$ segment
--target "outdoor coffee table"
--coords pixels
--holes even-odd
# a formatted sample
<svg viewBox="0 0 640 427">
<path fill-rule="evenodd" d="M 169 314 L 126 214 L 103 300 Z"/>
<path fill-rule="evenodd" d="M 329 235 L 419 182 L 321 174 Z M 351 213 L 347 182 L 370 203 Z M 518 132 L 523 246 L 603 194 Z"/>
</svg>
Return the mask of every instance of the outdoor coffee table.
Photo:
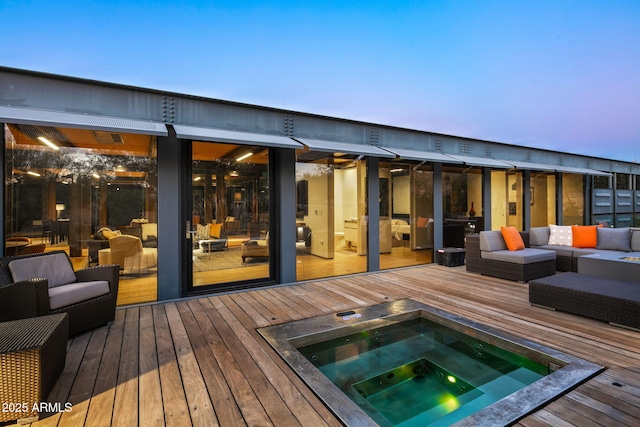
<svg viewBox="0 0 640 427">
<path fill-rule="evenodd" d="M 592 254 L 578 257 L 578 273 L 587 275 L 627 281 L 640 282 L 640 259 L 633 255 L 611 254 Z"/>
</svg>

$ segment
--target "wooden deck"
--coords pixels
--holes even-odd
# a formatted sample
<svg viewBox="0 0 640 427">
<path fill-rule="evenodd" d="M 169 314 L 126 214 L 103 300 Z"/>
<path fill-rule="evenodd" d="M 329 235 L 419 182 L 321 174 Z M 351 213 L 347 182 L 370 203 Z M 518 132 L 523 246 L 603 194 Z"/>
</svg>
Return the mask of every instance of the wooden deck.
<svg viewBox="0 0 640 427">
<path fill-rule="evenodd" d="M 66 368 L 50 396 L 50 402 L 72 403 L 72 411 L 56 413 L 40 420 L 34 426 L 222 426 L 337 426 L 341 424 L 259 335 L 255 328 L 403 298 L 411 298 L 518 335 L 605 366 L 606 371 L 519 422 L 520 426 L 640 426 L 640 333 L 614 327 L 602 322 L 529 306 L 527 285 L 465 273 L 464 267 L 449 268 L 432 265 L 426 266 L 323 280 L 288 286 L 129 308 L 118 309 L 115 323 L 77 337 L 69 342 Z"/>
</svg>

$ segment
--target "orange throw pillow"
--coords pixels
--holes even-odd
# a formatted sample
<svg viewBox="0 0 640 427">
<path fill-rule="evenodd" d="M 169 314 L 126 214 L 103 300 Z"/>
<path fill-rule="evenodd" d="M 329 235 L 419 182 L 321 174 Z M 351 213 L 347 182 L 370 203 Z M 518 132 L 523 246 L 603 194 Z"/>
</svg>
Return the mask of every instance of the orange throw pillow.
<svg viewBox="0 0 640 427">
<path fill-rule="evenodd" d="M 577 226 L 573 225 L 572 228 L 573 243 L 572 247 L 583 248 L 596 248 L 597 244 L 597 226 Z"/>
<path fill-rule="evenodd" d="M 210 237 L 212 237 L 219 240 L 223 223 L 212 223 L 210 227 L 210 231 L 209 233 Z"/>
<path fill-rule="evenodd" d="M 515 227 L 510 226 L 508 227 L 501 227 L 501 231 L 502 235 L 507 247 L 511 251 L 513 251 L 525 249 L 525 245 L 521 235 Z"/>
<path fill-rule="evenodd" d="M 430 219 L 419 216 L 416 224 L 418 228 L 424 228 L 427 226 L 428 222 L 428 220 Z"/>
</svg>

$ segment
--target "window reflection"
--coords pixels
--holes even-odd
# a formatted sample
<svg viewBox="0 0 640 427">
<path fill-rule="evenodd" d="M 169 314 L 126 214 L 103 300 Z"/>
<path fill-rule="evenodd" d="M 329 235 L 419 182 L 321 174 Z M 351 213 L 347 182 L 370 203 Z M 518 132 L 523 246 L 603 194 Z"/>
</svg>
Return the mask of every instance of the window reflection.
<svg viewBox="0 0 640 427">
<path fill-rule="evenodd" d="M 156 137 L 147 135 L 15 124 L 5 125 L 5 175 L 7 179 L 5 201 L 5 238 L 26 237 L 33 243 L 45 244 L 44 251 L 64 250 L 71 256 L 76 269 L 98 264 L 119 263 L 121 275 L 118 299 L 118 305 L 155 300 L 157 296 L 157 180 Z M 111 240 L 112 236 L 130 236 L 128 248 L 115 248 L 121 239 Z M 5 246 L 5 253 L 18 252 Z"/>
</svg>

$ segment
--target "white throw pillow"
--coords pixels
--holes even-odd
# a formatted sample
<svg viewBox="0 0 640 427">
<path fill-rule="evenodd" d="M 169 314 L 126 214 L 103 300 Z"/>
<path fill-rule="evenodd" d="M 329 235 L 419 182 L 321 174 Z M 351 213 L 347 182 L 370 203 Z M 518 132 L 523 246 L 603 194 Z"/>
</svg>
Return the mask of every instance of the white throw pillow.
<svg viewBox="0 0 640 427">
<path fill-rule="evenodd" d="M 573 241 L 572 230 L 571 226 L 564 226 L 550 225 L 550 235 L 548 245 L 567 246 L 573 246 Z"/>
<path fill-rule="evenodd" d="M 196 239 L 199 240 L 205 240 L 210 239 L 210 224 L 205 225 L 197 224 L 196 235 Z"/>
</svg>

